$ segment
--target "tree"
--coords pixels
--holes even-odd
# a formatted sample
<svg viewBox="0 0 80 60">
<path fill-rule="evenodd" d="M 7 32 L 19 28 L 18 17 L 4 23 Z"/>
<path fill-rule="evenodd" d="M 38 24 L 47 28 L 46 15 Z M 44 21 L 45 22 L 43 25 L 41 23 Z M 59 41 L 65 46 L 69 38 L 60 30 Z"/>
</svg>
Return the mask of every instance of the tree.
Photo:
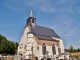
<svg viewBox="0 0 80 60">
<path fill-rule="evenodd" d="M 7 41 L 6 37 L 5 37 L 0 34 L 0 54 L 3 53 L 3 44 L 5 43 L 7 43 L 3 41 Z"/>
<path fill-rule="evenodd" d="M 78 48 L 77 52 L 80 52 L 80 49 Z"/>
<path fill-rule="evenodd" d="M 15 54 L 17 54 L 17 51 L 19 43 L 17 42 L 15 42 Z"/>
<path fill-rule="evenodd" d="M 74 51 L 74 49 L 72 45 L 70 47 L 70 52 L 73 53 Z"/>
<path fill-rule="evenodd" d="M 2 36 L 0 33 L 0 43 L 1 45 Z"/>
<path fill-rule="evenodd" d="M 19 43 L 15 42 L 8 40 L 7 39 L 4 35 L 3 37 L 0 33 L 0 54 L 15 54 L 16 49 L 17 51 L 18 44 Z"/>
<path fill-rule="evenodd" d="M 15 49 L 17 49 L 19 44 L 18 42 L 15 42 Z"/>
</svg>

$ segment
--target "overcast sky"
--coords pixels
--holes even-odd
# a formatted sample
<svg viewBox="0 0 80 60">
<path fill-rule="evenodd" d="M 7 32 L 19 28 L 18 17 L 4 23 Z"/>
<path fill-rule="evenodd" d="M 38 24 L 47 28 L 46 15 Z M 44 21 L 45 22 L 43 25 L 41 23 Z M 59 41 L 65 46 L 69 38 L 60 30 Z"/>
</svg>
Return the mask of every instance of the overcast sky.
<svg viewBox="0 0 80 60">
<path fill-rule="evenodd" d="M 69 48 L 71 44 L 72 46 L 73 44 L 74 48 L 80 48 L 80 0 L 0 0 L 0 34 L 2 34 L 2 35 L 7 37 L 8 40 L 14 41 L 17 42 L 15 41 L 19 42 L 22 34 L 26 25 L 26 21 L 29 16 L 31 8 L 32 5 L 32 8 L 33 14 L 36 19 L 37 26 L 38 25 L 44 26 L 50 28 L 51 28 L 62 38 L 64 42 L 65 48 Z"/>
</svg>

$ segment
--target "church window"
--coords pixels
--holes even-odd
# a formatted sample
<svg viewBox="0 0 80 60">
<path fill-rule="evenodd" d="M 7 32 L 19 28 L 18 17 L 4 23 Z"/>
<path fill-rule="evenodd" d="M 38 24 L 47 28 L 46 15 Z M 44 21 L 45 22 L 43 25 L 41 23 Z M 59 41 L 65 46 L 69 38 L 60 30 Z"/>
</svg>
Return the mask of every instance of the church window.
<svg viewBox="0 0 80 60">
<path fill-rule="evenodd" d="M 61 48 L 58 48 L 59 55 L 61 56 Z"/>
<path fill-rule="evenodd" d="M 52 46 L 52 50 L 53 54 L 56 54 L 56 49 L 54 43 Z"/>
<path fill-rule="evenodd" d="M 26 44 L 24 47 L 25 51 L 26 49 Z"/>
<path fill-rule="evenodd" d="M 34 20 L 32 20 L 32 23 L 34 23 Z"/>
<path fill-rule="evenodd" d="M 44 42 L 42 46 L 42 52 L 44 56 L 46 53 L 46 44 Z"/>
<path fill-rule="evenodd" d="M 37 50 L 39 50 L 39 46 L 37 46 Z"/>
</svg>

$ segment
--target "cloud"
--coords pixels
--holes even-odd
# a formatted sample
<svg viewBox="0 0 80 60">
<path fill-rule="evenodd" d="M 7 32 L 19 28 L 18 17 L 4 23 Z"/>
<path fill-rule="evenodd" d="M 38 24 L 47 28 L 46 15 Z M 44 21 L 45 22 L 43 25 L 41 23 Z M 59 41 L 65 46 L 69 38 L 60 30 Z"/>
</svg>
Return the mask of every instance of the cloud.
<svg viewBox="0 0 80 60">
<path fill-rule="evenodd" d="M 78 10 L 76 6 L 76 3 L 80 2 L 78 0 L 60 0 L 54 3 L 54 6 L 56 9 L 57 12 L 59 12 L 59 13 L 67 13 L 68 14 L 69 13 L 69 14 L 76 14 L 74 13 L 75 12 L 75 10 L 77 11 Z M 79 8 L 79 7 L 78 7 Z M 79 10 L 80 10 L 80 9 Z M 79 12 L 79 11 L 78 12 Z"/>
<path fill-rule="evenodd" d="M 11 1 L 8 2 L 8 1 L 4 3 L 5 6 L 10 9 L 14 11 L 20 12 L 24 12 L 25 10 L 25 8 L 19 4 L 15 3 Z"/>
<path fill-rule="evenodd" d="M 27 10 L 31 8 L 32 5 L 33 9 L 39 10 L 45 12 L 49 13 L 47 12 L 51 13 L 53 12 L 60 13 L 64 13 L 69 12 L 67 13 L 73 14 L 74 13 L 74 9 L 76 8 L 73 8 L 74 4 L 79 1 L 75 0 L 77 1 L 73 0 L 55 0 L 57 1 L 53 0 L 54 1 L 50 0 L 8 0 L 5 2 L 5 6 L 6 6 L 11 9 L 15 11 L 21 11 L 25 12 Z M 80 12 L 80 11 L 79 10 L 79 12 Z"/>
<path fill-rule="evenodd" d="M 9 0 L 5 2 L 5 6 L 15 11 L 25 11 L 25 9 L 30 8 L 32 5 L 33 9 L 37 9 L 42 11 L 45 12 L 54 12 L 56 9 L 51 5 L 51 1 L 47 0 L 46 1 L 44 0 L 22 0 L 24 1 L 20 0 L 10 0 L 12 1 Z M 8 1 L 9 1 L 9 2 L 8 3 Z"/>
<path fill-rule="evenodd" d="M 42 10 L 40 11 L 47 12 L 54 12 L 55 10 L 55 8 L 51 5 L 51 1 L 49 0 L 44 1 L 46 0 L 28 0 L 30 1 L 26 1 L 26 5 L 31 7 L 31 6 L 35 9 Z"/>
<path fill-rule="evenodd" d="M 44 8 L 46 7 L 41 7 L 41 10 L 45 12 L 53 12 L 57 10 L 54 8 L 46 8 L 48 7 Z"/>
<path fill-rule="evenodd" d="M 15 26 L 19 24 L 17 22 L 16 24 L 12 24 L 0 25 L 0 28 L 10 27 L 11 26 Z"/>
</svg>

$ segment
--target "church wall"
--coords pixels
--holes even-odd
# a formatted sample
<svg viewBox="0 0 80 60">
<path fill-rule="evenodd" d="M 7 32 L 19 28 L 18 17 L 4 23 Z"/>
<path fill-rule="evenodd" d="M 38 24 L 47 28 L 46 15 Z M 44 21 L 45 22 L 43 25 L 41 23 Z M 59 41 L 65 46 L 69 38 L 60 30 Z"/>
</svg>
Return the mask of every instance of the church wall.
<svg viewBox="0 0 80 60">
<path fill-rule="evenodd" d="M 47 58 L 51 57 L 51 54 L 53 57 L 52 50 L 52 46 L 47 46 L 47 50 L 49 53 L 48 52 L 49 57 Z"/>
<path fill-rule="evenodd" d="M 61 49 L 61 53 L 64 53 L 64 47 L 63 40 L 59 38 L 53 37 L 52 38 L 54 39 L 58 41 L 59 41 L 59 48 Z"/>
<path fill-rule="evenodd" d="M 50 52 L 48 53 L 48 57 L 46 53 L 46 56 L 47 58 L 51 58 L 51 55 L 53 58 L 52 50 L 52 46 L 47 46 L 46 44 L 46 51 Z M 38 45 L 39 47 L 38 53 L 39 59 L 43 58 L 44 54 L 43 56 L 42 49 L 42 45 Z M 56 54 L 54 54 L 54 57 L 58 56 L 58 46 L 54 46 L 56 47 Z"/>
<path fill-rule="evenodd" d="M 37 43 L 34 37 L 33 33 L 29 33 L 27 38 L 27 42 L 26 53 L 25 55 L 27 55 L 26 58 L 27 59 L 29 59 L 29 55 L 32 55 L 32 50 L 31 49 L 33 46 L 33 54 L 36 58 L 37 54 Z"/>
<path fill-rule="evenodd" d="M 46 40 L 38 39 L 38 44 L 41 45 L 43 44 L 43 42 L 47 44 L 48 46 L 52 46 L 54 43 L 57 47 L 59 43 L 57 42 L 59 41 L 55 41 L 53 40 L 54 41 L 48 40 Z"/>
<path fill-rule="evenodd" d="M 24 47 L 26 45 L 27 41 L 27 33 L 29 32 L 29 28 L 27 27 L 25 28 L 20 41 L 18 48 L 18 52 L 23 53 L 25 52 Z"/>
<path fill-rule="evenodd" d="M 64 47 L 63 40 L 59 40 L 59 46 L 61 49 L 61 53 L 64 53 Z"/>
<path fill-rule="evenodd" d="M 33 39 L 34 45 L 34 55 L 37 56 L 37 45 L 38 45 L 35 39 Z"/>
<path fill-rule="evenodd" d="M 58 51 L 58 46 L 59 42 L 58 41 L 54 41 L 48 40 L 50 41 L 46 40 L 48 41 L 39 39 L 38 42 L 39 49 L 38 52 L 39 55 L 37 55 L 41 58 L 44 56 L 42 52 L 42 44 L 45 43 L 46 43 L 46 51 L 50 52 L 47 54 L 49 55 L 48 58 L 50 57 L 51 59 L 51 54 L 53 57 L 52 50 L 52 45 L 55 44 L 56 50 L 56 55 L 55 56 L 59 54 Z"/>
<path fill-rule="evenodd" d="M 38 53 L 39 58 L 42 58 L 43 56 L 42 49 L 42 45 L 38 45 L 39 48 Z"/>
<path fill-rule="evenodd" d="M 35 35 L 34 38 L 36 41 L 38 45 L 38 39 Z"/>
<path fill-rule="evenodd" d="M 52 50 L 52 46 L 48 46 L 47 49 L 48 52 L 49 50 L 49 55 L 51 58 L 51 54 L 53 56 L 52 52 L 53 54 Z M 53 55 L 58 56 L 59 55 L 58 50 L 58 46 L 55 45 L 56 54 Z"/>
<path fill-rule="evenodd" d="M 56 55 L 59 55 L 58 48 L 58 46 L 56 46 Z"/>
</svg>

